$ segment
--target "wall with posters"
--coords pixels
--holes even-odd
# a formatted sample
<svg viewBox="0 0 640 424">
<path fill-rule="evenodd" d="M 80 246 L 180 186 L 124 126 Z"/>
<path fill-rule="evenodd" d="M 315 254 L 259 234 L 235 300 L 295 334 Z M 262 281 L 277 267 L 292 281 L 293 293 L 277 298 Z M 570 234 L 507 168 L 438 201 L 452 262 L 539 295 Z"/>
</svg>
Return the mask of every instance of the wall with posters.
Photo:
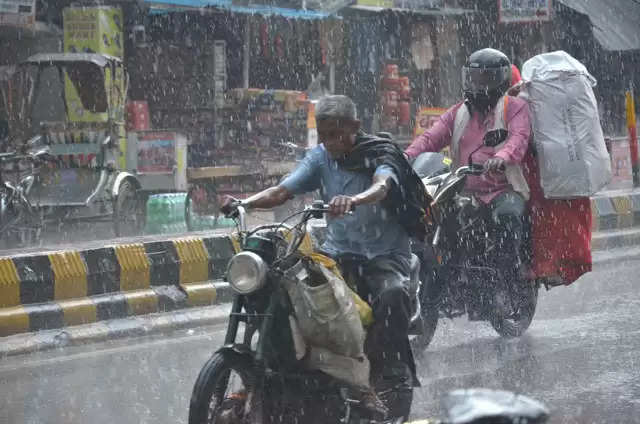
<svg viewBox="0 0 640 424">
<path fill-rule="evenodd" d="M 13 26 L 25 28 L 30 28 L 34 26 L 35 22 L 36 0 L 0 0 L 0 26 Z"/>
</svg>

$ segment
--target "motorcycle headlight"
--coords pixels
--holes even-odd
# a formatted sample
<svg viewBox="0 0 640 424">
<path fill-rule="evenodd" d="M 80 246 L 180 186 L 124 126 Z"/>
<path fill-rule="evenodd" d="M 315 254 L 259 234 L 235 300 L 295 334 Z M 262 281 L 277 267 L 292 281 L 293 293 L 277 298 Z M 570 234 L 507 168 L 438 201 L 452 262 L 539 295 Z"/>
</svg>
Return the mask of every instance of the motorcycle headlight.
<svg viewBox="0 0 640 424">
<path fill-rule="evenodd" d="M 237 293 L 245 295 L 254 292 L 263 287 L 266 281 L 268 267 L 266 263 L 260 256 L 255 253 L 247 251 L 243 251 L 235 255 L 228 264 L 227 273 L 227 278 L 231 286 Z"/>
</svg>

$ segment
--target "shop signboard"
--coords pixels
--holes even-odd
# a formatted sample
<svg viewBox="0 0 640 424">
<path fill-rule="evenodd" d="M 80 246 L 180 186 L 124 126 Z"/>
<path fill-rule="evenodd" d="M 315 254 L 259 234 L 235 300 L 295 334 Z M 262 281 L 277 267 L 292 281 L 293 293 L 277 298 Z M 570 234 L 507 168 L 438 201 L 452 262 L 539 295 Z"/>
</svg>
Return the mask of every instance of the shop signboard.
<svg viewBox="0 0 640 424">
<path fill-rule="evenodd" d="M 426 130 L 430 128 L 437 122 L 440 117 L 446 110 L 445 108 L 433 107 L 420 107 L 416 119 L 416 125 L 414 129 L 414 137 L 422 134 Z"/>
<path fill-rule="evenodd" d="M 176 138 L 176 134 L 172 132 L 159 132 L 153 131 L 151 132 L 141 132 L 138 134 L 137 147 L 137 170 L 141 173 L 173 173 L 176 156 L 175 146 Z"/>
<path fill-rule="evenodd" d="M 498 0 L 499 23 L 517 23 L 550 21 L 552 14 L 552 0 Z"/>
<path fill-rule="evenodd" d="M 420 107 L 417 114 L 416 119 L 416 124 L 414 130 L 414 138 L 424 133 L 428 129 L 432 127 L 439 119 L 441 115 L 445 113 L 447 109 L 438 107 Z M 441 152 L 448 156 L 449 156 L 449 149 L 448 147 Z"/>
<path fill-rule="evenodd" d="M 122 10 L 118 7 L 92 6 L 90 7 L 71 7 L 64 9 L 63 15 L 64 23 L 64 51 L 71 53 L 101 53 L 120 58 L 123 58 L 123 19 Z"/>
<path fill-rule="evenodd" d="M 27 28 L 33 26 L 35 23 L 36 0 L 0 0 L 0 26 L 8 26 L 23 27 Z"/>
<path fill-rule="evenodd" d="M 609 185 L 610 190 L 624 187 L 631 184 L 632 180 L 632 176 L 631 157 L 629 153 L 629 141 L 623 137 L 622 137 L 609 140 L 612 171 L 612 179 Z"/>
<path fill-rule="evenodd" d="M 365 6 L 389 8 L 397 8 L 413 10 L 424 10 L 445 7 L 444 0 L 357 0 L 357 6 Z"/>
</svg>

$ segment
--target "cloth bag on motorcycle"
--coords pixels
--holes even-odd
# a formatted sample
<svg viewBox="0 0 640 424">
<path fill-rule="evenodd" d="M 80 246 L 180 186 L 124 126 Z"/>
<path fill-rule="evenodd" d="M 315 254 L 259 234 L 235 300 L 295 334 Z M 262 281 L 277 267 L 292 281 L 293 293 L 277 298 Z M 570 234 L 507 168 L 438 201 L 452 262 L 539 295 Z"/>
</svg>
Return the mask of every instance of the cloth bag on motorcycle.
<svg viewBox="0 0 640 424">
<path fill-rule="evenodd" d="M 522 70 L 522 76 L 524 83 L 520 96 L 528 101 L 539 169 L 540 182 L 546 199 L 567 199 L 591 196 L 607 185 L 611 178 L 611 163 L 606 147 L 598 113 L 598 107 L 592 87 L 596 85 L 596 80 L 581 63 L 562 50 L 536 56 L 524 63 Z"/>
<path fill-rule="evenodd" d="M 366 335 L 359 312 L 350 289 L 344 280 L 326 267 L 308 258 L 303 258 L 286 272 L 283 282 L 288 293 L 295 313 L 295 325 L 291 327 L 294 332 L 299 331 L 306 344 L 312 348 L 307 362 L 311 368 L 320 370 L 336 378 L 361 387 L 368 387 L 370 366 L 364 352 L 364 343 Z"/>
</svg>

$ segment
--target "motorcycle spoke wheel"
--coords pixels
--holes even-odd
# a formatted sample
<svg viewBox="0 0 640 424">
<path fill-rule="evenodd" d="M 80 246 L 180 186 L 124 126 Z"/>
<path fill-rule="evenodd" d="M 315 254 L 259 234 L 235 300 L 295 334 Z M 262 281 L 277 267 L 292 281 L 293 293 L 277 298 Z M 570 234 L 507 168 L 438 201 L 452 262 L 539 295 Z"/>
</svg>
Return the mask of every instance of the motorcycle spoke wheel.
<svg viewBox="0 0 640 424">
<path fill-rule="evenodd" d="M 242 380 L 242 377 L 233 370 L 229 370 L 221 379 L 220 383 L 214 392 L 209 403 L 207 417 L 207 424 L 225 424 L 228 422 L 244 422 L 245 415 L 247 415 L 250 402 L 248 398 L 249 394 Z"/>
<path fill-rule="evenodd" d="M 501 293 L 506 297 L 505 302 L 511 302 L 510 311 L 506 314 L 498 312 L 496 307 L 489 321 L 498 334 L 504 337 L 519 337 L 528 329 L 533 319 L 537 303 L 538 293 L 538 287 L 534 282 L 528 281 L 525 283 L 518 283 L 523 285 L 518 292 L 510 296 L 508 293 Z"/>
<path fill-rule="evenodd" d="M 255 387 L 254 378 L 246 364 L 224 355 L 216 354 L 204 366 L 195 384 L 190 406 L 189 419 L 189 424 L 262 424 L 260 411 L 261 403 Z"/>
</svg>

